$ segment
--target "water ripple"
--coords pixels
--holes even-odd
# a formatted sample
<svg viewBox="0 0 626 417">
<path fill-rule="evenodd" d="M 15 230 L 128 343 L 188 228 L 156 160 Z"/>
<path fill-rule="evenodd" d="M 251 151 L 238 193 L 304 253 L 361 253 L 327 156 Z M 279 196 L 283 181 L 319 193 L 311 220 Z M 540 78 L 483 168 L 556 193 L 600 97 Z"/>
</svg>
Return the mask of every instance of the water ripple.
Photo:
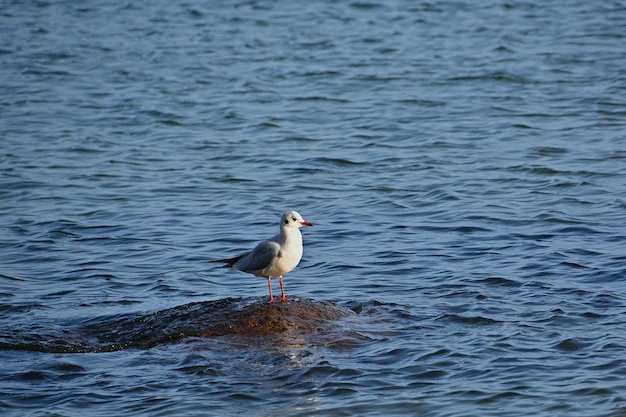
<svg viewBox="0 0 626 417">
<path fill-rule="evenodd" d="M 203 5 L 156 1 L 149 4 L 7 3 L 0 18 L 8 35 L 0 50 L 1 93 L 0 214 L 2 218 L 0 290 L 3 415 L 42 414 L 209 414 L 501 416 L 510 414 L 604 416 L 623 415 L 624 296 L 624 191 L 623 7 L 616 3 L 567 2 L 556 7 L 544 2 L 505 3 L 317 2 L 278 2 Z M 300 267 L 285 277 L 286 289 L 296 297 L 345 306 L 355 313 L 325 333 L 281 334 L 270 339 L 205 337 L 197 330 L 211 327 L 206 300 L 255 299 L 268 291 L 264 279 L 210 267 L 208 260 L 239 252 L 276 232 L 276 219 L 287 209 L 298 209 L 316 225 L 304 233 L 305 251 Z M 98 354 L 61 353 L 93 350 Z"/>
</svg>

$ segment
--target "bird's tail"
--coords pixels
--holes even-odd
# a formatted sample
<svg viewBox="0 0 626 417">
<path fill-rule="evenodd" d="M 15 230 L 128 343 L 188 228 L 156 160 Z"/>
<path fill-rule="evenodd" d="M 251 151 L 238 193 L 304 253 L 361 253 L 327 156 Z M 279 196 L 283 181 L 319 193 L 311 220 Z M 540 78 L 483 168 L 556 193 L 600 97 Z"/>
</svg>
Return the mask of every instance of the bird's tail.
<svg viewBox="0 0 626 417">
<path fill-rule="evenodd" d="M 232 268 L 234 264 L 242 258 L 248 254 L 242 254 L 232 258 L 227 258 L 216 260 L 212 260 L 208 262 L 219 263 L 223 263 L 226 264 L 222 266 Z"/>
</svg>

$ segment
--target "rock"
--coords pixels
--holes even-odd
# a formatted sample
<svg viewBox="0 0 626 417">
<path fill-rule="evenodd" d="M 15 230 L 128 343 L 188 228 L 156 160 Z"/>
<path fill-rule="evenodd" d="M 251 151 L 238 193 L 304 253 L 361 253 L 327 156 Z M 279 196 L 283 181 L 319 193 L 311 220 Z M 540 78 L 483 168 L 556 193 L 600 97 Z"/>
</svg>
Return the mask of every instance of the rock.
<svg viewBox="0 0 626 417">
<path fill-rule="evenodd" d="M 308 299 L 297 299 L 284 303 L 270 303 L 266 301 L 257 301 L 250 303 L 232 302 L 227 308 L 211 313 L 211 319 L 205 323 L 206 327 L 201 336 L 206 337 L 234 334 L 251 336 L 266 335 L 288 331 L 297 330 L 304 333 L 317 331 L 320 326 L 327 322 L 356 314 L 354 311 L 333 303 Z"/>
<path fill-rule="evenodd" d="M 86 329 L 98 329 L 96 334 L 88 330 L 90 339 L 96 338 L 99 342 L 96 350 L 107 351 L 123 349 L 131 347 L 146 348 L 194 337 L 206 338 L 224 336 L 268 336 L 288 332 L 293 338 L 309 334 L 319 334 L 333 327 L 332 322 L 341 318 L 357 314 L 354 311 L 333 303 L 302 298 L 283 303 L 270 303 L 265 299 L 241 299 L 229 298 L 215 301 L 192 303 L 137 317 L 126 317 L 103 323 L 98 326 L 90 326 Z"/>
<path fill-rule="evenodd" d="M 278 340 L 288 344 L 296 340 L 298 344 L 311 345 L 341 344 L 352 337 L 338 325 L 338 320 L 356 314 L 353 310 L 330 302 L 299 298 L 283 303 L 269 303 L 266 298 L 241 299 L 230 298 L 221 300 L 191 303 L 147 314 L 127 314 L 110 317 L 96 317 L 78 325 L 54 323 L 42 325 L 39 332 L 33 332 L 26 329 L 13 330 L 0 340 L 0 346 L 5 349 L 66 353 L 107 352 L 133 348 L 147 349 L 155 346 L 202 338 L 230 337 L 232 343 L 250 344 L 249 337 L 272 342 Z"/>
</svg>

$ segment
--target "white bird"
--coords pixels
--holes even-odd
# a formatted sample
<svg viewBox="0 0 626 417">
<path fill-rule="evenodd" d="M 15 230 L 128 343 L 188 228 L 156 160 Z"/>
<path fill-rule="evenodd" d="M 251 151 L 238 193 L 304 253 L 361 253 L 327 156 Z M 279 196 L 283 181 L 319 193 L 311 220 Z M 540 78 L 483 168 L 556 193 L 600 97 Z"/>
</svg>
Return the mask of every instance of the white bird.
<svg viewBox="0 0 626 417">
<path fill-rule="evenodd" d="M 299 264 L 303 253 L 302 236 L 299 229 L 303 226 L 314 226 L 309 222 L 304 220 L 297 211 L 288 211 L 282 217 L 280 223 L 280 233 L 271 238 L 260 243 L 251 251 L 229 258 L 211 261 L 226 263 L 225 267 L 229 267 L 244 272 L 267 278 L 270 295 L 270 302 L 275 302 L 272 292 L 271 278 L 279 277 L 281 290 L 281 301 L 288 301 L 284 291 L 283 276 L 291 271 Z"/>
</svg>

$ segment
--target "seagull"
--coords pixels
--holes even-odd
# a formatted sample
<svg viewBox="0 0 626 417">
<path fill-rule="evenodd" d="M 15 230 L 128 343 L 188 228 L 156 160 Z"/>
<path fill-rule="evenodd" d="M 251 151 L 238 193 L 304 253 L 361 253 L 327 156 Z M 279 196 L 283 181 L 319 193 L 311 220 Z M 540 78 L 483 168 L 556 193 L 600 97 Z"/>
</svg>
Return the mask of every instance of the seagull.
<svg viewBox="0 0 626 417">
<path fill-rule="evenodd" d="M 304 220 L 297 211 L 287 211 L 282 217 L 280 223 L 280 233 L 269 239 L 261 242 L 251 251 L 243 253 L 235 257 L 210 261 L 225 263 L 225 267 L 267 278 L 270 295 L 270 302 L 276 302 L 272 293 L 271 279 L 278 277 L 282 295 L 280 301 L 289 301 L 285 294 L 283 280 L 283 275 L 293 270 L 299 263 L 303 255 L 302 236 L 299 227 L 306 226 L 314 226 L 309 222 Z"/>
</svg>

